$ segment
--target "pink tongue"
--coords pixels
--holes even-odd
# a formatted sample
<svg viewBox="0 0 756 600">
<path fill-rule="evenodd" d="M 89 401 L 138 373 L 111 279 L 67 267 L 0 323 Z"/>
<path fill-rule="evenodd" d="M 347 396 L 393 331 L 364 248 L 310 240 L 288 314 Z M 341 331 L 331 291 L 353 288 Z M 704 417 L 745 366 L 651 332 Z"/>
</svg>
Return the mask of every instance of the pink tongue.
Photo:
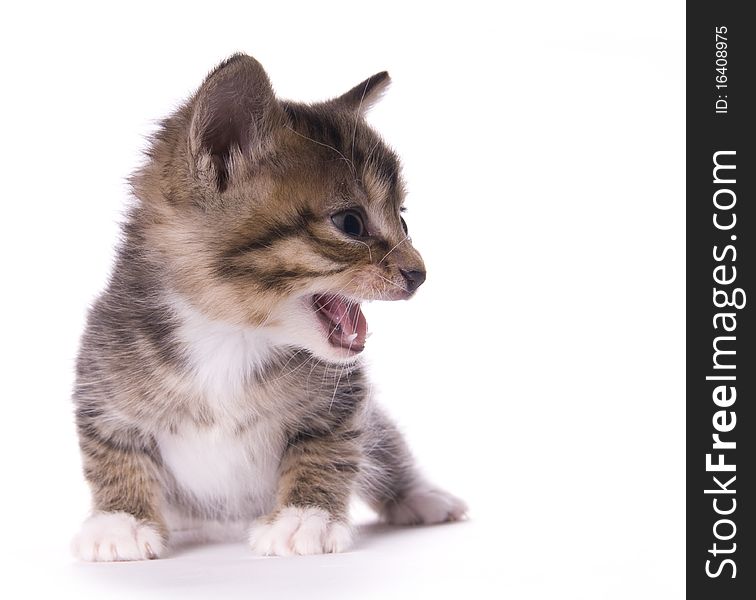
<svg viewBox="0 0 756 600">
<path fill-rule="evenodd" d="M 319 309 L 323 311 L 334 324 L 338 324 L 340 328 L 330 327 L 329 338 L 340 345 L 349 346 L 355 349 L 363 347 L 366 339 L 367 331 L 367 323 L 358 303 L 348 303 L 343 297 L 323 295 L 316 298 L 316 303 Z"/>
</svg>

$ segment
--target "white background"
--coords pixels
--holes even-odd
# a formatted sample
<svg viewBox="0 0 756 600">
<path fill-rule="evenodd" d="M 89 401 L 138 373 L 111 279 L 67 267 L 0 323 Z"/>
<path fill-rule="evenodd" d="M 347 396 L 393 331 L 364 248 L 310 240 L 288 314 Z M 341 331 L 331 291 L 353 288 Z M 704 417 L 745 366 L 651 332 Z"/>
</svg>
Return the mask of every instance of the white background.
<svg viewBox="0 0 756 600">
<path fill-rule="evenodd" d="M 2 582 L 18 597 L 272 597 L 660 598 L 682 598 L 684 542 L 684 4 L 680 2 L 467 2 L 460 3 L 254 2 L 149 3 L 16 3 L 3 9 L 1 32 L 2 312 Z M 407 221 L 430 270 L 428 280 L 413 301 L 365 308 L 373 335 L 367 350 L 382 402 L 401 424 L 431 478 L 469 501 L 472 519 L 463 524 L 405 531 L 366 527 L 354 551 L 342 556 L 255 560 L 243 544 L 185 547 L 166 560 L 139 564 L 79 565 L 68 556 L 68 543 L 88 509 L 88 493 L 82 478 L 69 398 L 75 352 L 88 304 L 105 283 L 128 194 L 124 179 L 139 162 L 146 134 L 198 85 L 212 65 L 238 49 L 253 55 L 267 68 L 279 96 L 310 101 L 336 96 L 378 70 L 389 69 L 394 85 L 369 119 L 403 157 L 409 192 Z"/>
</svg>

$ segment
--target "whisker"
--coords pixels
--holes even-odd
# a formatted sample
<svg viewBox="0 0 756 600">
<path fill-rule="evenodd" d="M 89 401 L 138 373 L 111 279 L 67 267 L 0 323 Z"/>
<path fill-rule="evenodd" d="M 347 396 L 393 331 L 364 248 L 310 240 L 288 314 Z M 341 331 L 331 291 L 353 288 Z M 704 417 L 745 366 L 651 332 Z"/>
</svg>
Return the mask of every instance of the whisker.
<svg viewBox="0 0 756 600">
<path fill-rule="evenodd" d="M 371 148 L 364 162 L 365 165 L 368 165 L 373 153 L 376 149 L 380 143 L 380 138 Z"/>
<path fill-rule="evenodd" d="M 352 172 L 356 177 L 357 173 L 356 169 L 352 161 L 351 161 L 346 157 L 339 150 L 332 146 L 314 139 L 313 139 L 298 132 L 288 125 L 284 126 L 295 134 L 305 139 L 334 151 L 349 165 Z"/>
<path fill-rule="evenodd" d="M 332 396 L 329 406 L 329 413 L 330 413 L 334 403 L 336 394 L 338 390 L 341 379 L 344 372 L 345 366 L 343 366 L 340 370 L 336 381 L 334 386 L 334 390 Z"/>
<path fill-rule="evenodd" d="M 270 383 L 278 381 L 290 375 L 299 369 L 307 363 L 309 359 L 291 368 L 290 370 L 285 372 L 277 377 L 273 379 L 267 380 L 266 383 Z M 300 348 L 291 356 L 281 368 L 283 370 L 296 356 L 305 351 L 304 348 Z"/>
<path fill-rule="evenodd" d="M 378 278 L 379 277 L 388 283 L 389 283 L 400 289 L 404 292 L 408 291 L 403 287 L 388 279 L 382 276 L 381 274 L 377 273 Z"/>
<path fill-rule="evenodd" d="M 370 247 L 367 243 L 360 240 L 355 240 L 357 239 L 353 240 L 361 244 L 365 245 L 368 250 L 369 255 L 369 259 L 372 264 L 373 261 L 372 256 L 372 252 Z"/>
<path fill-rule="evenodd" d="M 344 291 L 351 283 L 353 281 L 357 278 L 357 274 L 348 281 L 343 285 L 340 287 L 336 293 L 331 295 L 337 296 L 341 296 Z M 316 310 L 313 312 L 317 313 L 324 309 L 326 307 L 322 306 Z"/>
<path fill-rule="evenodd" d="M 352 138 L 351 149 L 351 153 L 352 165 L 354 158 L 354 150 L 356 137 L 356 133 L 359 122 L 361 109 L 368 87 L 370 79 L 366 80 L 355 117 L 355 120 Z"/>
<path fill-rule="evenodd" d="M 383 258 L 379 261 L 378 265 L 382 264 L 385 259 L 400 245 L 409 239 L 409 235 L 406 235 L 406 236 L 386 253 Z"/>
</svg>

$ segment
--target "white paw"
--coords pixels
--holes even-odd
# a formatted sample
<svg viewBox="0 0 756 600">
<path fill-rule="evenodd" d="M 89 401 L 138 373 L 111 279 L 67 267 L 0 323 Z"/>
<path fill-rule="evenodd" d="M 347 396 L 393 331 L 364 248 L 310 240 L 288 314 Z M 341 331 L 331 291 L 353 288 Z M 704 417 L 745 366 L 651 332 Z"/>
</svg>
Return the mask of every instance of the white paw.
<svg viewBox="0 0 756 600">
<path fill-rule="evenodd" d="M 80 532 L 72 542 L 72 551 L 79 559 L 87 561 L 118 561 L 141 560 L 158 558 L 165 549 L 164 538 L 152 527 L 140 522 L 133 516 L 124 512 L 114 512 L 112 513 L 96 513 L 84 522 Z"/>
<path fill-rule="evenodd" d="M 347 524 L 333 520 L 327 512 L 319 508 L 309 507 L 304 508 L 289 506 L 280 511 L 273 520 L 263 517 L 254 523 L 250 532 L 249 542 L 255 554 L 284 556 L 296 554 L 302 555 L 343 552 L 351 546 L 352 536 L 351 528 Z"/>
<path fill-rule="evenodd" d="M 465 517 L 468 509 L 466 503 L 460 499 L 444 491 L 425 484 L 415 486 L 401 502 L 387 506 L 382 514 L 385 520 L 391 524 L 406 525 L 432 524 L 451 521 L 459 521 Z"/>
</svg>

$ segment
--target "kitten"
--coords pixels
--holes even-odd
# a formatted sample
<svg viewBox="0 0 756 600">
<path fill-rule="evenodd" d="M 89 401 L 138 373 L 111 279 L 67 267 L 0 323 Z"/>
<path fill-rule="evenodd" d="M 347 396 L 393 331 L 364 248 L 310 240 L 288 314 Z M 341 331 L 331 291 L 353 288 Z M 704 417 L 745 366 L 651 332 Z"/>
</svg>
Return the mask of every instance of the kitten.
<svg viewBox="0 0 756 600">
<path fill-rule="evenodd" d="M 74 401 L 85 475 L 92 491 L 94 511 L 73 543 L 81 559 L 99 561 L 148 559 L 165 555 L 170 530 L 189 520 L 247 524 L 253 552 L 263 555 L 307 554 L 344 551 L 352 540 L 347 511 L 352 493 L 359 493 L 387 522 L 401 524 L 433 523 L 463 518 L 465 503 L 427 483 L 420 475 L 399 432 L 370 399 L 369 385 L 359 359 L 367 338 L 367 325 L 360 301 L 408 299 L 425 280 L 424 262 L 411 244 L 401 214 L 403 193 L 398 160 L 362 117 L 390 83 L 386 72 L 373 76 L 338 98 L 311 106 L 277 99 L 265 71 L 255 59 L 238 53 L 216 67 L 189 101 L 163 122 L 147 153 L 147 162 L 131 179 L 136 201 L 123 228 L 123 240 L 106 290 L 91 309 L 78 358 Z"/>
</svg>

